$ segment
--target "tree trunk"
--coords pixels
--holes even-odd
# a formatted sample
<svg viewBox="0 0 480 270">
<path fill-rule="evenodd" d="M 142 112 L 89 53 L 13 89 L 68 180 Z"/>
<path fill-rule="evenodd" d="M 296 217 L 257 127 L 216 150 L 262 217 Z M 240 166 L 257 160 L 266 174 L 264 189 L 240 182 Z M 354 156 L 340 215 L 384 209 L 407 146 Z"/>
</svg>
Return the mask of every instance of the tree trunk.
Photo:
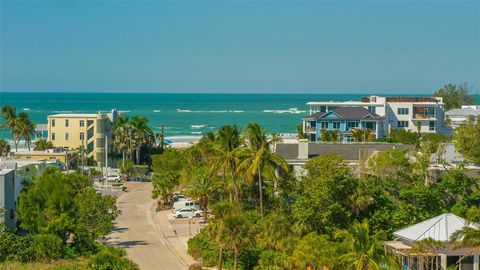
<svg viewBox="0 0 480 270">
<path fill-rule="evenodd" d="M 136 164 L 139 165 L 140 163 L 140 145 L 136 150 Z"/>
<path fill-rule="evenodd" d="M 218 263 L 218 270 L 222 270 L 223 264 L 223 247 L 220 243 L 219 248 Z"/>
<path fill-rule="evenodd" d="M 123 166 L 125 164 L 126 154 L 125 150 L 123 150 L 122 153 L 122 160 L 123 164 L 122 162 Z"/>
<path fill-rule="evenodd" d="M 259 195 L 260 211 L 262 219 L 264 217 L 263 210 L 263 190 L 262 179 L 261 175 L 260 168 L 258 168 L 258 179 L 259 191 Z"/>
<path fill-rule="evenodd" d="M 234 252 L 234 270 L 237 270 L 238 268 L 238 251 L 235 247 Z"/>
<path fill-rule="evenodd" d="M 203 208 L 204 222 L 207 223 L 208 219 L 207 213 L 208 199 L 209 198 L 205 197 L 204 202 Z"/>
</svg>

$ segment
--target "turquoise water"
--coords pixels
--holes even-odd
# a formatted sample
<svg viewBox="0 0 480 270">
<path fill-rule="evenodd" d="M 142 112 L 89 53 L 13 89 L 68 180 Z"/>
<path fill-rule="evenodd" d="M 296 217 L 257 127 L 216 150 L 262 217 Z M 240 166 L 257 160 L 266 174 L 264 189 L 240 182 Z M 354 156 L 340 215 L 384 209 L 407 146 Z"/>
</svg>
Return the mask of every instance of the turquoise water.
<svg viewBox="0 0 480 270">
<path fill-rule="evenodd" d="M 17 112 L 24 111 L 28 113 L 33 121 L 38 124 L 45 124 L 47 120 L 47 115 L 59 113 L 88 113 L 107 112 L 114 108 L 130 116 L 136 115 L 148 117 L 151 127 L 155 130 L 159 130 L 161 125 L 164 125 L 166 136 L 198 136 L 226 124 L 235 124 L 242 128 L 249 122 L 258 122 L 270 132 L 281 133 L 296 133 L 296 126 L 301 123 L 301 118 L 308 114 L 307 101 L 336 100 L 340 101 L 357 100 L 370 94 L 172 94 L 150 93 L 24 93 L 2 92 L 0 96 L 0 105 L 11 105 L 17 107 Z M 478 98 L 476 104 L 480 104 Z M 291 111 L 290 108 L 297 108 Z"/>
</svg>

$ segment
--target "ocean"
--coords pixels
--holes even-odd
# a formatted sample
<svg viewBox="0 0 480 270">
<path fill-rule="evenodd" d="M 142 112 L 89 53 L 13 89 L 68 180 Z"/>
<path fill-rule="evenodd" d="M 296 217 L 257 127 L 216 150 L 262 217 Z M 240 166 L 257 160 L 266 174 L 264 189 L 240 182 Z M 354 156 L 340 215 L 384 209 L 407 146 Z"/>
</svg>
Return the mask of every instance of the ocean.
<svg viewBox="0 0 480 270">
<path fill-rule="evenodd" d="M 223 125 L 236 124 L 239 128 L 243 128 L 250 122 L 257 122 L 271 133 L 287 134 L 296 132 L 296 126 L 301 123 L 301 118 L 308 115 L 307 101 L 316 101 L 335 100 L 340 101 L 357 100 L 370 94 L 188 94 L 158 93 L 26 93 L 0 92 L 0 106 L 9 105 L 15 106 L 18 112 L 24 111 L 29 114 L 33 122 L 40 124 L 46 124 L 48 115 L 59 113 L 86 113 L 109 112 L 114 108 L 130 117 L 135 115 L 147 117 L 153 130 L 158 132 L 163 124 L 166 137 L 197 137 L 207 132 L 215 130 Z M 480 104 L 480 100 L 477 96 L 477 104 Z M 403 96 L 410 96 L 405 94 L 399 94 Z"/>
</svg>

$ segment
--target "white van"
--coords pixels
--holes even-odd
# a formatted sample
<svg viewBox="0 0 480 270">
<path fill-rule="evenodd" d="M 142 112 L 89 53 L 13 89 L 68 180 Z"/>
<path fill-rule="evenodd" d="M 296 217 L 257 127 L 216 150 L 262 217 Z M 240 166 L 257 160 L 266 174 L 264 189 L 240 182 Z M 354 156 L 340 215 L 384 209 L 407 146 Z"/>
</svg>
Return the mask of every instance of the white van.
<svg viewBox="0 0 480 270">
<path fill-rule="evenodd" d="M 200 209 L 199 202 L 195 201 L 187 200 L 181 200 L 183 201 L 178 201 L 174 203 L 173 207 L 173 211 L 171 212 L 175 212 L 177 210 L 185 208 L 193 208 L 197 210 L 199 210 Z"/>
</svg>

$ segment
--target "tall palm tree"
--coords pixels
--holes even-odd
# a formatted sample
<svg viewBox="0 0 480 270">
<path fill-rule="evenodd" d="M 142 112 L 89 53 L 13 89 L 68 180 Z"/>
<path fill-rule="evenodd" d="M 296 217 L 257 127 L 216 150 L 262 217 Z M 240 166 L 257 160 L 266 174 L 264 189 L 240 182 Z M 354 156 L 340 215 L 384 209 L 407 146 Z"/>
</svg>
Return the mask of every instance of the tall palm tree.
<svg viewBox="0 0 480 270">
<path fill-rule="evenodd" d="M 4 131 L 4 135 L 7 130 L 9 130 L 9 134 L 11 139 L 14 140 L 15 132 L 16 127 L 18 122 L 17 121 L 16 108 L 12 106 L 3 106 L 1 110 L 2 114 L 1 117 L 3 121 L 2 125 L 0 127 L 5 130 Z"/>
<path fill-rule="evenodd" d="M 227 202 L 217 202 L 212 208 L 212 212 L 214 219 L 209 222 L 209 226 L 206 227 L 207 231 L 211 236 L 215 238 L 219 246 L 218 265 L 217 269 L 222 270 L 223 266 L 223 250 L 226 244 L 226 240 L 223 236 L 224 222 L 227 216 L 229 216 L 232 210 L 232 206 Z"/>
<path fill-rule="evenodd" d="M 116 148 L 122 152 L 122 163 L 126 163 L 125 162 L 129 144 L 130 125 L 128 117 L 126 117 L 122 115 L 119 116 L 119 117 L 115 119 L 114 124 L 114 129 L 113 133 L 114 137 L 114 144 Z"/>
<path fill-rule="evenodd" d="M 453 233 L 450 240 L 454 244 L 454 248 L 457 249 L 463 248 L 468 250 L 470 254 L 476 254 L 480 253 L 480 208 L 474 206 L 467 211 L 467 216 L 469 223 L 460 230 Z"/>
<path fill-rule="evenodd" d="M 253 235 L 251 229 L 252 225 L 250 221 L 248 220 L 244 214 L 233 214 L 226 217 L 224 221 L 224 226 L 222 232 L 223 237 L 226 241 L 229 247 L 233 248 L 234 256 L 234 270 L 238 270 L 238 259 L 241 252 L 253 242 Z"/>
<path fill-rule="evenodd" d="M 388 269 L 398 269 L 399 267 L 398 263 L 395 258 L 386 253 L 383 249 L 383 242 L 386 238 L 386 234 L 382 232 L 371 234 L 370 227 L 366 220 L 361 223 L 354 223 L 349 229 L 340 231 L 335 234 L 335 237 L 342 240 L 343 247 L 340 255 L 339 253 L 335 262 L 339 269 L 352 270 L 378 270 L 382 269 L 386 266 L 391 267 Z"/>
<path fill-rule="evenodd" d="M 17 129 L 15 133 L 16 141 L 16 145 L 18 145 L 19 140 L 23 137 L 25 141 L 25 145 L 28 149 L 30 151 L 31 142 L 32 138 L 35 134 L 35 130 L 36 124 L 32 123 L 27 113 L 21 111 L 18 115 L 17 122 Z"/>
<path fill-rule="evenodd" d="M 4 139 L 0 139 L 0 156 L 2 157 L 7 156 L 7 155 L 10 151 L 10 146 L 8 142 Z"/>
<path fill-rule="evenodd" d="M 209 201 L 216 193 L 220 187 L 220 183 L 217 181 L 216 176 L 212 176 L 206 168 L 201 168 L 194 170 L 190 177 L 190 181 L 187 186 L 186 190 L 186 194 L 191 197 L 197 199 L 200 203 L 201 209 L 203 210 L 204 220 L 206 223 L 208 219 L 207 214 L 208 205 Z"/>
<path fill-rule="evenodd" d="M 137 164 L 140 164 L 140 150 L 142 146 L 153 142 L 154 135 L 152 130 L 151 129 L 148 125 L 148 119 L 145 117 L 140 117 L 137 116 L 133 117 L 130 123 L 131 125 L 135 141 L 136 161 Z"/>
<path fill-rule="evenodd" d="M 43 151 L 54 147 L 52 142 L 47 140 L 48 139 L 39 139 L 35 142 L 35 146 L 34 150 Z"/>
<path fill-rule="evenodd" d="M 246 175 L 248 180 L 252 181 L 254 177 L 257 177 L 258 182 L 259 196 L 260 212 L 263 219 L 264 215 L 263 202 L 263 176 L 267 176 L 275 180 L 276 176 L 275 171 L 278 167 L 285 171 L 288 171 L 288 165 L 284 159 L 271 151 L 271 145 L 274 141 L 268 139 L 266 129 L 262 131 L 258 123 L 251 123 L 246 126 L 247 135 L 246 133 L 247 144 L 250 154 L 250 156 L 241 163 L 239 169 L 246 169 Z"/>
<path fill-rule="evenodd" d="M 231 126 L 227 125 L 220 128 L 215 138 L 216 145 L 216 149 L 220 153 L 217 156 L 216 160 L 213 164 L 212 168 L 214 171 L 221 170 L 222 172 L 223 181 L 225 186 L 231 186 L 231 188 L 228 188 L 230 203 L 233 203 L 232 194 L 233 192 L 235 195 L 235 199 L 238 203 L 238 185 L 236 182 L 237 177 L 236 170 L 236 166 L 238 163 L 238 159 L 235 152 L 241 145 L 241 139 L 239 131 L 235 125 Z M 227 185 L 227 178 L 229 175 L 232 185 Z"/>
</svg>

